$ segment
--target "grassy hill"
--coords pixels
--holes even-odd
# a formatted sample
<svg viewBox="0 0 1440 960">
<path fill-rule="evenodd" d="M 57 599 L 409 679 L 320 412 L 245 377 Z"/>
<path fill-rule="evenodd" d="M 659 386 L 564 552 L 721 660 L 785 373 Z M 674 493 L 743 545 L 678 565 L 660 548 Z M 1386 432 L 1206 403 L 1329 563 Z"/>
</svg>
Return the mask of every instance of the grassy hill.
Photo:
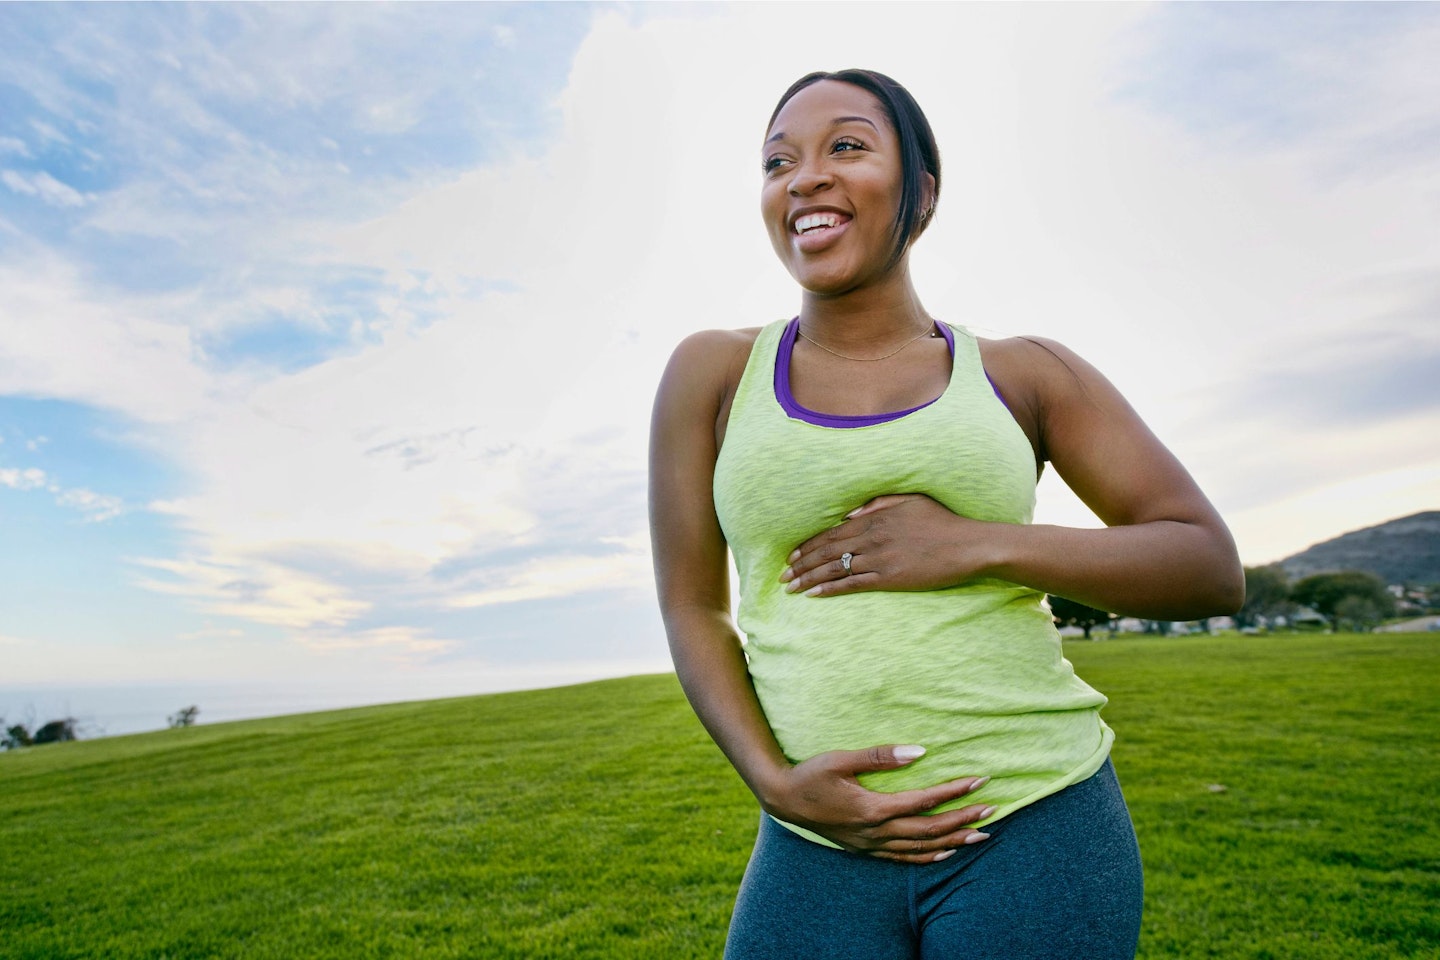
<svg viewBox="0 0 1440 960">
<path fill-rule="evenodd" d="M 233 723 L 38 748 L 0 756 L 0 958 L 304 958 L 309 957 L 718 958 L 734 891 L 748 855 L 757 815 L 752 800 L 692 717 L 672 676 L 652 676 L 545 690 Z M 1440 640 L 1432 635 L 1124 639 L 1066 647 L 1079 672 L 1112 698 L 1105 716 L 1118 731 L 1115 760 L 1136 820 L 1148 876 L 1143 958 L 1433 958 L 1440 939 L 1440 802 Z"/>
</svg>

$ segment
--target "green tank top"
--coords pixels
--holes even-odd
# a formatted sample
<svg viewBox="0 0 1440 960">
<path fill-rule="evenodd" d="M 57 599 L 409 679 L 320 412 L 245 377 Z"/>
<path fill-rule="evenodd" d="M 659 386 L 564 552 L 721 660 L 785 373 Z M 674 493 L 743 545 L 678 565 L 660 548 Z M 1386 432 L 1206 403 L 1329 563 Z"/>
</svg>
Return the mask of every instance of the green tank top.
<svg viewBox="0 0 1440 960">
<path fill-rule="evenodd" d="M 935 402 L 888 422 L 850 428 L 824 427 L 788 416 L 775 395 L 775 364 L 785 320 L 760 331 L 736 392 L 714 474 L 714 504 L 740 578 L 738 617 L 751 677 L 768 722 L 787 758 L 796 763 L 822 752 L 890 744 L 922 744 L 928 753 L 905 768 L 861 775 L 866 788 L 888 792 L 924 787 L 958 777 L 990 775 L 989 784 L 940 810 L 978 803 L 997 806 L 993 820 L 1088 777 L 1103 765 L 1114 736 L 1098 714 L 1107 699 L 1075 676 L 1039 591 L 989 578 L 926 592 L 868 592 L 822 599 L 786 593 L 778 579 L 794 546 L 843 520 L 846 514 L 879 494 L 922 493 L 969 519 L 1023 524 L 1032 521 L 1036 478 L 1033 448 L 986 378 L 974 336 L 956 326 L 949 386 Z M 784 824 L 815 842 L 830 843 L 807 830 Z"/>
</svg>

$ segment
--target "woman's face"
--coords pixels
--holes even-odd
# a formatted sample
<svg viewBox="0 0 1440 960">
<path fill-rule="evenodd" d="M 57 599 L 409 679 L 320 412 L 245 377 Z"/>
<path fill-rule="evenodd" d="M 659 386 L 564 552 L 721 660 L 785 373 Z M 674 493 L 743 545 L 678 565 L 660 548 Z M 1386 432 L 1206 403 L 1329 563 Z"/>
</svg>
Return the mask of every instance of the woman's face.
<svg viewBox="0 0 1440 960">
<path fill-rule="evenodd" d="M 894 241 L 894 224 L 900 200 L 902 170 L 898 139 L 880 102 L 864 89 L 845 82 L 819 81 L 795 94 L 776 117 L 762 150 L 762 213 L 775 253 L 800 285 L 812 293 L 832 296 L 848 292 L 888 272 Z"/>
</svg>

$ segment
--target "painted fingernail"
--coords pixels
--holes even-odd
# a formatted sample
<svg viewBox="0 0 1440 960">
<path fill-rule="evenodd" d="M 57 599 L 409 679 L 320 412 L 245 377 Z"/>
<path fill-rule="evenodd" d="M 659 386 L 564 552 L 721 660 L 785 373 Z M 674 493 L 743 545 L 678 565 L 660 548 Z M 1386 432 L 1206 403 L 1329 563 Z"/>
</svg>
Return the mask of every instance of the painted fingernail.
<svg viewBox="0 0 1440 960">
<path fill-rule="evenodd" d="M 909 761 L 917 759 L 925 754 L 926 750 L 923 746 L 917 745 L 902 745 L 896 746 L 893 750 L 893 755 L 896 760 L 903 761 Z"/>
<path fill-rule="evenodd" d="M 968 845 L 980 842 L 989 838 L 990 834 L 978 832 L 969 835 L 965 838 L 963 842 Z"/>
<path fill-rule="evenodd" d="M 819 595 L 823 586 L 822 584 L 818 584 L 805 591 L 804 595 L 812 597 Z"/>
<path fill-rule="evenodd" d="M 943 851 L 933 858 L 932 862 L 937 862 L 942 861 L 954 855 L 957 851 L 953 849 L 949 850 Z"/>
<path fill-rule="evenodd" d="M 972 791 L 979 788 L 988 782 L 991 779 L 988 775 L 983 777 L 978 778 L 972 783 L 971 788 Z"/>
<path fill-rule="evenodd" d="M 780 577 L 780 582 L 787 582 L 793 579 L 795 575 L 792 567 L 787 566 L 782 573 Z"/>
<path fill-rule="evenodd" d="M 797 547 L 787 558 L 787 564 L 793 564 L 800 556 L 800 551 Z"/>
<path fill-rule="evenodd" d="M 988 806 L 981 811 L 979 819 L 986 819 L 994 815 L 997 809 L 995 806 Z"/>
<path fill-rule="evenodd" d="M 792 593 L 799 589 L 799 585 L 798 581 L 793 581 L 785 583 L 784 588 L 785 592 Z"/>
<path fill-rule="evenodd" d="M 846 515 L 846 520 L 851 519 L 855 517 L 863 508 L 856 508 L 848 513 Z"/>
</svg>

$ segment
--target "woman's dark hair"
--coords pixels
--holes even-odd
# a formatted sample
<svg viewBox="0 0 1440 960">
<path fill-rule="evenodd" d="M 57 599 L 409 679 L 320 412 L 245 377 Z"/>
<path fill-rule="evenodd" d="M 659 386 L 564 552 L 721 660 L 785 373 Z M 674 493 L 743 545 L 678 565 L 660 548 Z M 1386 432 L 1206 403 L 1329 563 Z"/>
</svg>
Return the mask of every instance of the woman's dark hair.
<svg viewBox="0 0 1440 960">
<path fill-rule="evenodd" d="M 851 84 L 870 92 L 882 105 L 899 142 L 901 159 L 901 198 L 894 226 L 895 245 L 891 257 L 892 266 L 900 260 L 912 240 L 920 235 L 928 224 L 940 192 L 941 176 L 939 151 L 928 120 L 911 94 L 895 80 L 879 72 L 863 69 L 847 69 L 835 72 L 813 72 L 797 80 L 781 97 L 772 114 L 767 130 L 772 127 L 780 111 L 800 91 L 818 82 L 828 80 Z M 924 173 L 928 173 L 934 178 L 934 192 L 928 208 L 921 208 L 925 200 Z"/>
</svg>

